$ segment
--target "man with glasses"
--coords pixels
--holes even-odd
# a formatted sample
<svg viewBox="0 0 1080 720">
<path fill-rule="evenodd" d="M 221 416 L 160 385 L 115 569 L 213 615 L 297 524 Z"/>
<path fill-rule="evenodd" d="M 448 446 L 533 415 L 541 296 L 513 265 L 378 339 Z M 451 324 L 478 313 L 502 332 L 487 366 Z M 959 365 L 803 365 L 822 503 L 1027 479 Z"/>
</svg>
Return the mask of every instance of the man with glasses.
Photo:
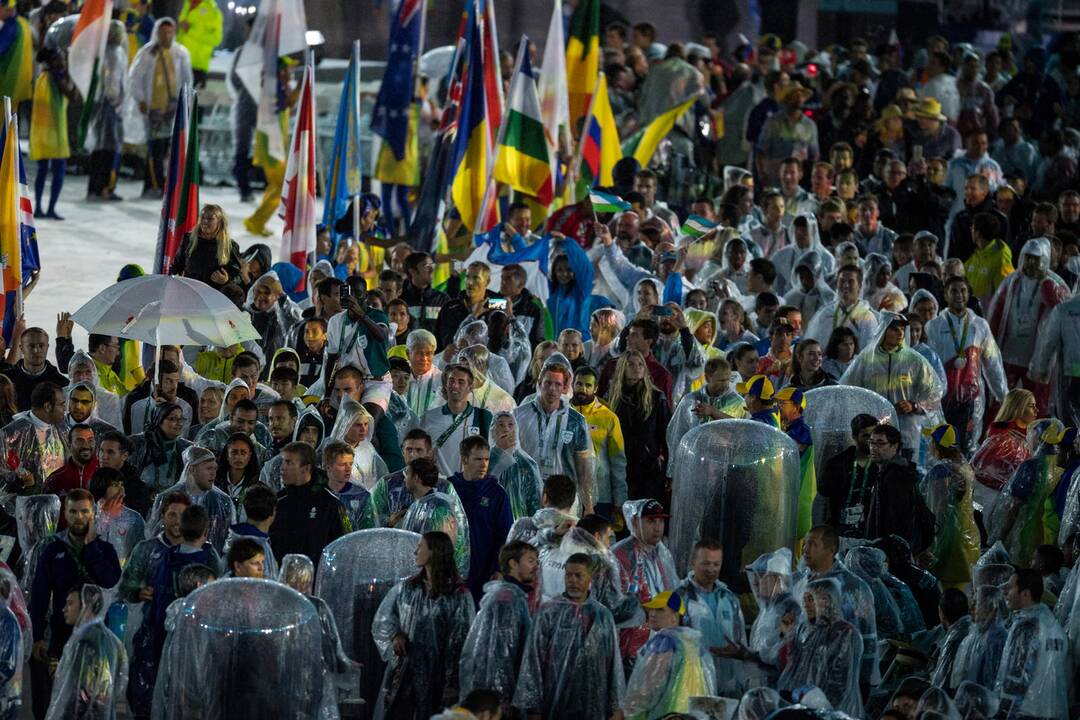
<svg viewBox="0 0 1080 720">
<path fill-rule="evenodd" d="M 864 536 L 874 541 L 894 534 L 908 541 L 916 557 L 925 550 L 933 539 L 934 519 L 918 490 L 919 475 L 915 465 L 903 456 L 901 431 L 891 425 L 881 424 L 874 428 L 868 442 L 870 462 L 868 482 L 869 492 L 865 497 Z"/>
</svg>

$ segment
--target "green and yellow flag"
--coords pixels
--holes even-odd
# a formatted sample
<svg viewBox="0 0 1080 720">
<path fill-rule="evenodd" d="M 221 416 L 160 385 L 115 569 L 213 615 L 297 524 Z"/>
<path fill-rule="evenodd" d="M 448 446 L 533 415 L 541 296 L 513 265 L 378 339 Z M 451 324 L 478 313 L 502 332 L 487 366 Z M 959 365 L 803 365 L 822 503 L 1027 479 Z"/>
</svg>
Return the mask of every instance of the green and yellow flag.
<svg viewBox="0 0 1080 720">
<path fill-rule="evenodd" d="M 511 82 L 508 112 L 504 121 L 505 126 L 498 148 L 493 178 L 519 192 L 536 198 L 543 205 L 549 204 L 553 198 L 554 190 L 550 156 L 541 115 L 540 104 L 527 52 L 520 52 L 518 66 Z M 528 39 L 523 37 L 522 48 L 528 48 Z"/>
</svg>

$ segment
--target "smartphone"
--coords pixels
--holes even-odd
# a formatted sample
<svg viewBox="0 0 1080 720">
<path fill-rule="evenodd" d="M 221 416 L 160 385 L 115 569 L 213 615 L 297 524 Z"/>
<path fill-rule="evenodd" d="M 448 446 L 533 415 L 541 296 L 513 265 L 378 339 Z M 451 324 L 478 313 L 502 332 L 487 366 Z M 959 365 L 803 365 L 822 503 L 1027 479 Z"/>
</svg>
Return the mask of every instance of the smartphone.
<svg viewBox="0 0 1080 720">
<path fill-rule="evenodd" d="M 652 310 L 652 315 L 655 317 L 669 317 L 674 315 L 672 309 L 666 306 L 654 306 Z"/>
<path fill-rule="evenodd" d="M 351 296 L 351 290 L 350 286 L 346 283 L 342 283 L 339 287 L 339 299 L 342 305 L 346 304 Z"/>
<path fill-rule="evenodd" d="M 490 298 L 487 302 L 488 309 L 492 309 L 505 311 L 507 308 L 508 302 L 506 298 Z"/>
<path fill-rule="evenodd" d="M 919 161 L 923 159 L 923 145 L 917 145 L 913 147 L 912 160 L 915 161 Z"/>
</svg>

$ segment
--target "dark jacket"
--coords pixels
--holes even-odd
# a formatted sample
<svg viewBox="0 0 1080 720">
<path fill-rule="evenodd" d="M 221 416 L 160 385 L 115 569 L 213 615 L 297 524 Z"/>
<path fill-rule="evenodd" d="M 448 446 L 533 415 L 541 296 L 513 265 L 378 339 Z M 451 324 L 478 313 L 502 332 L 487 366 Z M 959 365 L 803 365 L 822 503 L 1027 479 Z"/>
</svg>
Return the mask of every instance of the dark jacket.
<svg viewBox="0 0 1080 720">
<path fill-rule="evenodd" d="M 856 457 L 856 448 L 851 446 L 826 461 L 817 483 L 818 494 L 826 499 L 827 503 L 826 521 L 833 525 L 841 535 L 849 537 L 861 537 L 862 527 L 842 525 L 843 511 L 850 494 L 853 505 L 869 497 L 869 482 L 862 483 L 863 473 L 853 474 Z M 852 493 L 853 477 L 857 486 Z M 865 484 L 861 493 L 858 488 Z M 869 481 L 869 473 L 865 479 Z"/>
<path fill-rule="evenodd" d="M 219 290 L 230 282 L 239 282 L 241 266 L 238 244 L 234 241 L 230 241 L 230 250 L 227 262 L 223 265 L 218 262 L 216 241 L 202 239 L 196 243 L 193 251 L 189 250 L 193 237 L 189 234 L 184 237 L 176 256 L 172 270 L 173 274 L 201 281 Z M 228 282 L 220 284 L 211 281 L 211 276 L 217 269 L 224 269 L 228 276 Z"/>
<path fill-rule="evenodd" d="M 490 475 L 475 481 L 467 481 L 460 471 L 448 478 L 455 490 L 468 520 L 470 539 L 470 567 L 466 583 L 477 602 L 483 595 L 483 586 L 499 568 L 499 552 L 506 539 L 513 521 L 509 496 L 495 477 Z"/>
<path fill-rule="evenodd" d="M 654 498 L 666 503 L 665 474 L 668 452 L 666 433 L 671 417 L 670 407 L 664 394 L 658 390 L 653 390 L 652 411 L 648 417 L 642 418 L 639 406 L 627 401 L 625 395 L 616 412 L 622 428 L 626 458 L 626 478 L 628 486 L 628 499 Z"/>
<path fill-rule="evenodd" d="M 44 640 L 46 626 L 50 627 L 49 652 L 58 657 L 72 630 L 64 621 L 62 611 L 70 589 L 80 583 L 91 583 L 109 589 L 119 581 L 121 570 L 116 552 L 112 545 L 100 537 L 96 538 L 77 552 L 70 543 L 68 531 L 61 531 L 48 544 L 40 554 L 31 589 L 30 614 L 35 642 Z"/>
<path fill-rule="evenodd" d="M 995 207 L 992 195 L 988 195 L 981 203 L 973 207 L 966 207 L 955 216 L 952 223 L 948 250 L 948 256 L 959 258 L 966 262 L 976 249 L 972 236 L 972 222 L 976 214 L 987 211 L 998 218 L 1003 236 L 1007 237 L 1009 233 L 1009 218 Z"/>
<path fill-rule="evenodd" d="M 126 461 L 120 470 L 123 476 L 124 492 L 124 505 L 136 511 L 146 519 L 151 509 L 153 498 L 150 488 L 140 479 L 138 471 L 132 463 Z"/>
<path fill-rule="evenodd" d="M 927 528 L 926 515 L 929 511 L 918 489 L 918 475 L 915 465 L 903 457 L 898 456 L 883 465 L 872 462 L 869 481 L 871 489 L 864 504 L 865 537 L 874 540 L 894 534 L 907 540 L 913 553 L 916 557 L 932 543 L 934 531 L 932 514 Z"/>
<path fill-rule="evenodd" d="M 50 361 L 46 361 L 46 365 L 42 372 L 36 375 L 28 373 L 24 366 L 24 361 L 20 360 L 16 365 L 1 370 L 14 384 L 16 392 L 16 403 L 19 411 L 26 411 L 30 409 L 30 398 L 34 388 L 41 382 L 51 382 L 63 389 L 68 383 L 68 378 L 61 373 Z"/>
<path fill-rule="evenodd" d="M 278 501 L 275 520 L 270 531 L 271 544 L 279 564 L 287 553 L 305 554 L 317 567 L 324 548 L 330 543 L 345 534 L 344 508 L 338 500 L 317 477 L 313 477 L 312 481 L 303 486 L 288 486 L 278 493 Z"/>
<path fill-rule="evenodd" d="M 541 301 L 527 289 L 522 289 L 521 293 L 513 304 L 513 314 L 527 325 L 530 347 L 535 348 L 537 344 L 546 339 L 545 307 Z"/>
<path fill-rule="evenodd" d="M 473 317 L 472 309 L 464 297 L 459 297 L 451 300 L 440 310 L 436 325 L 435 333 L 438 345 L 437 350 L 441 352 L 448 345 L 453 342 L 455 334 L 463 323 Z M 486 291 L 486 298 L 496 298 L 500 296 L 490 291 Z"/>
<path fill-rule="evenodd" d="M 416 287 L 409 280 L 405 279 L 400 297 L 408 304 L 408 310 L 411 318 L 410 326 L 414 328 L 422 328 L 434 333 L 441 308 L 449 302 L 448 296 L 444 293 L 430 287 L 422 289 Z"/>
</svg>

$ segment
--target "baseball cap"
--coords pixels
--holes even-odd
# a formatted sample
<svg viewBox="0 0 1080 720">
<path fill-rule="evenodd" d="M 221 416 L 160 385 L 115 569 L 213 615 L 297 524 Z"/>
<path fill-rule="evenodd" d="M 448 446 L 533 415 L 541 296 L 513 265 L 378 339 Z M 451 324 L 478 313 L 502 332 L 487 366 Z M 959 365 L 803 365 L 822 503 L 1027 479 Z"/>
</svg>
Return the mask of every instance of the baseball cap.
<svg viewBox="0 0 1080 720">
<path fill-rule="evenodd" d="M 389 365 L 391 370 L 396 370 L 406 372 L 412 372 L 408 360 L 397 356 L 391 356 L 389 359 Z"/>
<path fill-rule="evenodd" d="M 769 400 L 774 398 L 774 388 L 770 380 L 764 375 L 755 375 L 745 382 L 737 384 L 736 389 L 738 393 L 744 396 L 750 396 L 757 397 L 763 400 Z"/>
<path fill-rule="evenodd" d="M 802 409 L 806 408 L 805 398 L 802 391 L 792 386 L 788 386 L 776 392 L 773 399 L 780 401 L 789 401 Z"/>
<path fill-rule="evenodd" d="M 670 591 L 663 591 L 654 596 L 651 600 L 642 603 L 642 608 L 647 609 L 655 609 L 668 608 L 681 615 L 685 615 L 685 606 L 681 598 L 676 592 Z"/>
<path fill-rule="evenodd" d="M 922 430 L 923 434 L 928 437 L 941 447 L 948 448 L 955 446 L 957 439 L 955 428 L 949 424 L 940 424 L 932 428 L 928 427 Z"/>
<path fill-rule="evenodd" d="M 669 518 L 670 516 L 665 510 L 662 504 L 656 500 L 649 500 L 642 508 L 640 516 L 643 518 Z"/>
<path fill-rule="evenodd" d="M 917 244 L 920 240 L 925 239 L 929 239 L 934 241 L 935 245 L 939 245 L 939 239 L 936 234 L 926 230 L 922 230 L 917 233 L 914 237 L 914 242 Z"/>
</svg>

